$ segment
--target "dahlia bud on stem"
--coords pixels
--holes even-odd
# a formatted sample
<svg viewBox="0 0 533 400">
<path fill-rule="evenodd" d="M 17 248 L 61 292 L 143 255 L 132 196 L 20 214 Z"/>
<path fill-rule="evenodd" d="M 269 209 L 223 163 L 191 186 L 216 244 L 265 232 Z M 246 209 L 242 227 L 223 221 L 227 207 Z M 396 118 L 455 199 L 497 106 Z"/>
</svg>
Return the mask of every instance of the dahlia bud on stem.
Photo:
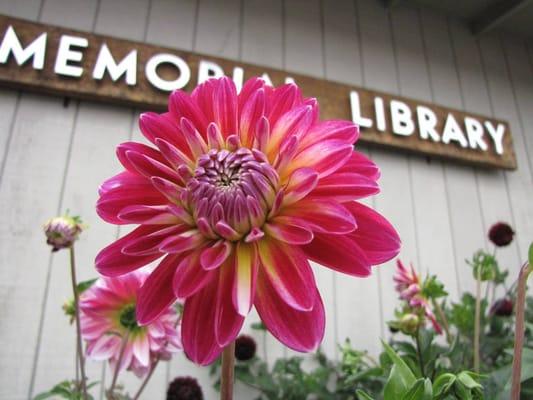
<svg viewBox="0 0 533 400">
<path fill-rule="evenodd" d="M 223 350 L 222 357 L 221 379 L 221 383 L 220 400 L 233 400 L 234 371 L 235 355 L 235 342 L 233 341 Z"/>
<path fill-rule="evenodd" d="M 521 364 L 525 330 L 524 327 L 526 283 L 529 275 L 532 271 L 531 267 L 527 262 L 521 269 L 519 275 L 516 305 L 515 333 L 513 367 L 512 370 L 512 379 L 511 400 L 520 400 L 521 376 Z"/>
</svg>

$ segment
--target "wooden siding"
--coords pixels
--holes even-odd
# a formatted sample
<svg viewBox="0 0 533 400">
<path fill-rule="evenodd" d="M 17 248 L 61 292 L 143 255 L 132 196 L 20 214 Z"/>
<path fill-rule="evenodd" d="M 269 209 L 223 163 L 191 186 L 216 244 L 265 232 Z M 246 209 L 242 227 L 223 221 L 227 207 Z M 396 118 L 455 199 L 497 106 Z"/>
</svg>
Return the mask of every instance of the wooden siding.
<svg viewBox="0 0 533 400">
<path fill-rule="evenodd" d="M 0 0 L 0 13 L 37 21 L 267 65 L 416 98 L 509 120 L 519 166 L 516 172 L 490 171 L 371 148 L 361 148 L 382 167 L 381 195 L 365 201 L 389 217 L 399 231 L 404 243 L 401 259 L 412 262 L 421 270 L 439 274 L 455 298 L 462 290 L 474 288 L 471 273 L 463 261 L 477 248 L 490 246 L 483 234 L 491 224 L 499 220 L 511 222 L 518 234 L 512 245 L 498 252 L 504 264 L 515 275 L 533 236 L 533 131 L 533 46 L 518 38 L 496 33 L 475 39 L 463 23 L 426 10 L 398 7 L 388 14 L 378 0 L 275 0 L 271 1 L 251 0 L 150 0 Z M 131 138 L 140 139 L 136 121 L 139 110 L 1 89 L 0 98 L 0 314 L 0 399 L 23 400 L 70 376 L 74 365 L 74 333 L 60 307 L 70 295 L 66 252 L 51 255 L 43 240 L 41 225 L 47 218 L 67 209 L 82 215 L 90 226 L 77 247 L 81 280 L 96 275 L 92 263 L 97 250 L 124 232 L 99 220 L 94 210 L 97 184 L 120 168 L 114 156 L 114 145 Z M 315 267 L 319 286 L 325 301 L 328 321 L 323 348 L 331 356 L 337 356 L 337 344 L 349 337 L 356 346 L 379 352 L 379 337 L 387 337 L 386 321 L 391 318 L 396 299 L 391 279 L 394 263 L 377 267 L 374 276 L 364 280 L 346 277 Z M 159 367 L 143 398 L 163 399 L 167 381 L 178 375 L 191 375 L 199 378 L 208 400 L 216 398 L 206 369 L 196 367 L 180 355 Z M 260 353 L 271 362 L 278 356 L 293 354 L 268 335 L 258 337 Z M 89 362 L 88 372 L 94 380 L 109 380 L 109 371 L 99 363 Z M 252 397 L 240 386 L 238 399 Z M 254 312 L 246 325 L 247 332 L 257 316 Z M 134 385 L 138 381 L 129 376 L 124 382 Z"/>
</svg>

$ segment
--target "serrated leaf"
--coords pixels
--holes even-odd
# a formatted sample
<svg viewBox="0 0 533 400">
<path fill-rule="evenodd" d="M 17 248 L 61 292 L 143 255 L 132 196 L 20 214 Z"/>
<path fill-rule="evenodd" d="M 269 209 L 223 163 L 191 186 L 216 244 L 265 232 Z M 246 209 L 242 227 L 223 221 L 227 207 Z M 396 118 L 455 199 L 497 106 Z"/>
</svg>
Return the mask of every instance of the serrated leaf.
<svg viewBox="0 0 533 400">
<path fill-rule="evenodd" d="M 76 289 L 77 293 L 80 294 L 82 293 L 93 285 L 97 280 L 97 278 L 93 278 L 95 279 L 92 279 L 80 282 L 77 284 Z"/>
</svg>

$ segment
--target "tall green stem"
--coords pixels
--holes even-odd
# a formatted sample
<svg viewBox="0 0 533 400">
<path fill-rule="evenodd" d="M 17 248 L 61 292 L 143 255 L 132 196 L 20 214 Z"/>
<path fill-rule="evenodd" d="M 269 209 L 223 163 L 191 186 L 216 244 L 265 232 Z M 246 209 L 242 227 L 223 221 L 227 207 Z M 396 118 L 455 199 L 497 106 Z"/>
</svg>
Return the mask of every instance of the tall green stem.
<svg viewBox="0 0 533 400">
<path fill-rule="evenodd" d="M 419 365 L 419 367 L 421 371 L 421 373 L 424 378 L 426 377 L 422 353 L 420 341 L 420 330 L 419 328 L 416 332 L 415 341 L 416 339 L 416 347 Z"/>
<path fill-rule="evenodd" d="M 120 369 L 127 344 L 129 337 L 130 332 L 131 331 L 127 330 L 123 338 L 119 355 L 115 368 L 111 384 L 109 389 L 108 390 L 108 398 L 110 399 L 114 399 L 114 391 L 117 381 Z"/>
<path fill-rule="evenodd" d="M 479 374 L 480 368 L 480 336 L 481 302 L 481 268 L 479 265 L 478 267 L 476 279 L 476 292 L 475 315 L 474 340 L 474 356 L 473 354 L 474 371 Z"/>
<path fill-rule="evenodd" d="M 524 330 L 525 308 L 526 286 L 527 279 L 531 271 L 531 267 L 526 263 L 520 270 L 518 281 L 518 288 L 516 302 L 515 336 L 514 347 L 514 353 L 512 375 L 512 379 L 511 400 L 520 400 L 521 378 L 521 370 L 522 352 L 524 341 Z"/>
<path fill-rule="evenodd" d="M 222 356 L 221 379 L 221 385 L 220 400 L 233 400 L 234 371 L 235 354 L 235 342 L 231 342 L 223 351 Z"/>
<path fill-rule="evenodd" d="M 133 400 L 138 400 L 139 398 L 146 386 L 153 374 L 161 358 L 157 358 L 157 359 L 152 366 L 149 372 L 143 381 L 141 385 L 136 393 L 132 399 Z"/>
<path fill-rule="evenodd" d="M 72 244 L 70 248 L 70 258 L 71 280 L 74 299 L 75 316 L 76 324 L 77 346 L 77 351 L 79 366 L 81 374 L 81 384 L 83 396 L 83 399 L 87 399 L 87 390 L 85 368 L 85 358 L 83 354 L 80 319 L 79 312 L 79 296 L 77 288 L 76 267 L 75 260 L 75 256 L 74 245 Z"/>
</svg>

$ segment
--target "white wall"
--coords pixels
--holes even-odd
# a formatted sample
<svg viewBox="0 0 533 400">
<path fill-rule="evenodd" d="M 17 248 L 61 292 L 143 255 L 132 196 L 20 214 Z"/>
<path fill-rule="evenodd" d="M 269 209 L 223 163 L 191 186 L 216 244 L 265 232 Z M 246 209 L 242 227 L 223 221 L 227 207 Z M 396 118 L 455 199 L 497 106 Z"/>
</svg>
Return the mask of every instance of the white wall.
<svg viewBox="0 0 533 400">
<path fill-rule="evenodd" d="M 489 245 L 484 235 L 490 225 L 499 220 L 509 221 L 517 230 L 517 241 L 498 253 L 506 266 L 515 274 L 533 236 L 533 188 L 532 184 L 533 124 L 533 48 L 520 39 L 494 33 L 475 40 L 464 24 L 429 11 L 399 7 L 386 14 L 379 0 L 276 0 L 272 1 L 162 0 L 0 0 L 0 13 L 72 28 L 226 57 L 368 87 L 509 120 L 519 165 L 516 172 L 495 172 L 371 148 L 361 148 L 382 167 L 381 194 L 367 202 L 386 215 L 397 226 L 404 243 L 401 258 L 415 263 L 420 270 L 438 273 L 456 298 L 461 290 L 472 289 L 471 271 L 463 262 L 475 249 Z M 114 156 L 114 145 L 129 138 L 140 138 L 135 120 L 140 110 L 0 89 L 0 338 L 0 399 L 24 399 L 71 375 L 74 362 L 74 331 L 62 314 L 61 303 L 70 296 L 66 251 L 52 256 L 44 242 L 40 224 L 67 208 L 82 215 L 90 226 L 77 247 L 81 280 L 95 276 L 92 261 L 97 250 L 118 236 L 118 229 L 99 220 L 94 210 L 97 184 L 120 168 Z M 326 305 L 328 322 L 324 350 L 333 357 L 337 354 L 336 344 L 349 337 L 356 346 L 378 352 L 380 336 L 387 336 L 386 321 L 391 318 L 396 299 L 391 279 L 394 267 L 392 262 L 377 268 L 374 276 L 364 280 L 348 278 L 317 267 L 317 277 Z M 201 380 L 208 399 L 216 398 L 209 384 L 207 369 L 196 368 L 181 355 L 158 370 L 146 392 L 145 399 L 163 398 L 167 380 L 177 375 L 193 375 Z M 281 355 L 291 354 L 268 335 L 259 339 L 261 353 L 271 361 Z M 89 363 L 89 375 L 98 381 L 110 376 L 100 364 Z M 251 397 L 243 392 L 238 398 Z"/>
</svg>

